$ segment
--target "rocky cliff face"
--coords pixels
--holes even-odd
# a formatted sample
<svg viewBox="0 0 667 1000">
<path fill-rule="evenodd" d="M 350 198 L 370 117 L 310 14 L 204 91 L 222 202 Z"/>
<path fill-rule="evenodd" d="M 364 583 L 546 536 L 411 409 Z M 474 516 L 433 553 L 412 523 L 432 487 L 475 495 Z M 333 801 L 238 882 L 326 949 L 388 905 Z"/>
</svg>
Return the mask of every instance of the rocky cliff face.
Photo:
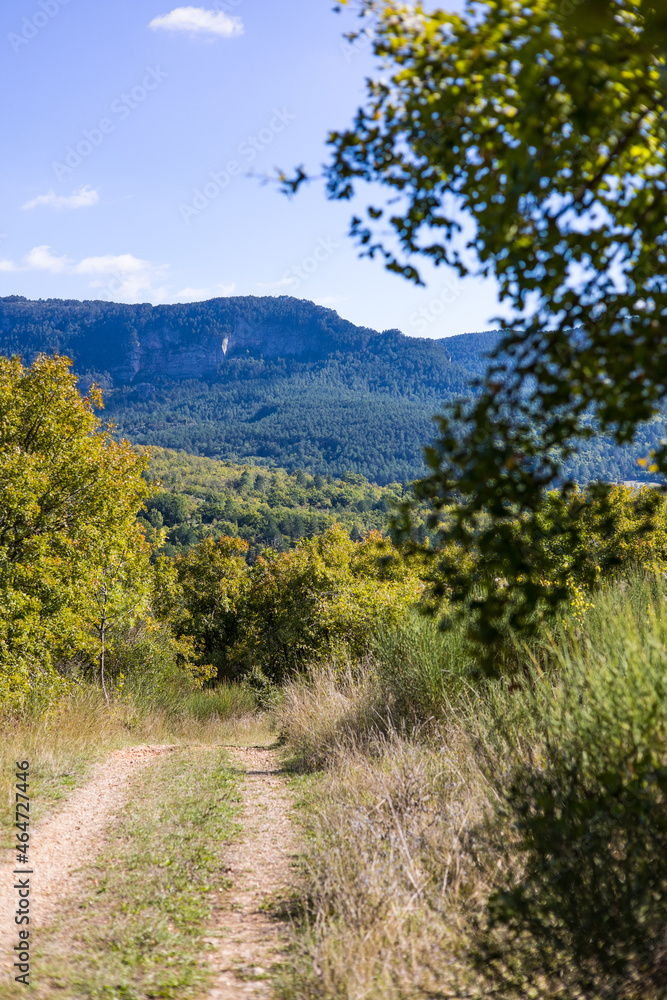
<svg viewBox="0 0 667 1000">
<path fill-rule="evenodd" d="M 157 329 L 148 329 L 140 336 L 131 339 L 126 346 L 119 364 L 115 365 L 111 372 L 115 379 L 123 383 L 151 380 L 159 378 L 176 379 L 204 378 L 214 376 L 226 355 L 229 338 L 216 334 L 208 334 L 195 337 L 183 337 L 178 328 L 164 326 Z"/>
<path fill-rule="evenodd" d="M 143 331 L 141 335 L 127 344 L 122 362 L 112 372 L 121 382 L 131 382 L 137 379 L 148 380 L 155 378 L 181 379 L 213 377 L 227 358 L 247 354 L 269 358 L 326 354 L 326 345 L 320 342 L 318 337 L 300 330 L 264 322 L 256 322 L 240 319 L 234 324 L 217 324 L 206 331 L 194 334 L 177 324 L 167 323 Z"/>
</svg>

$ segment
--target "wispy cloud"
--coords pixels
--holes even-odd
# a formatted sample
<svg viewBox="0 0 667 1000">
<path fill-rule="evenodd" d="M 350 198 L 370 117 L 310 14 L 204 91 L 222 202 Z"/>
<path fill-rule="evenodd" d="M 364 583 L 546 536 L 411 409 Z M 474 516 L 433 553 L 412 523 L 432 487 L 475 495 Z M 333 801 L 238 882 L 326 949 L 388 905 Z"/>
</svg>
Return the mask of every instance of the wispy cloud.
<svg viewBox="0 0 667 1000">
<path fill-rule="evenodd" d="M 85 258 L 74 268 L 73 273 L 82 274 L 106 274 L 116 271 L 128 274 L 141 272 L 151 267 L 151 263 L 138 258 L 128 253 L 121 255 L 107 255 Z"/>
<path fill-rule="evenodd" d="M 270 291 L 273 291 L 283 289 L 283 290 L 291 288 L 297 283 L 297 278 L 290 276 L 288 276 L 281 279 L 268 283 L 256 282 L 256 287 Z"/>
<path fill-rule="evenodd" d="M 52 254 L 50 246 L 43 245 L 34 248 L 24 256 L 20 263 L 6 259 L 0 261 L 0 272 L 14 272 L 34 270 L 45 271 L 55 274 L 63 273 L 70 267 L 71 261 L 65 256 L 59 257 Z"/>
<path fill-rule="evenodd" d="M 86 186 L 68 196 L 57 195 L 53 190 L 44 195 L 40 195 L 25 203 L 21 208 L 28 210 L 43 207 L 48 207 L 58 210 L 77 209 L 91 207 L 97 204 L 100 200 L 98 191 Z"/>
<path fill-rule="evenodd" d="M 229 15 L 221 11 L 208 10 L 200 7 L 187 6 L 177 8 L 166 14 L 155 17 L 148 26 L 154 30 L 180 31 L 189 33 L 229 38 L 243 34 L 245 28 L 240 18 Z"/>
<path fill-rule="evenodd" d="M 107 255 L 85 258 L 73 268 L 72 273 L 92 276 L 90 288 L 101 289 L 108 298 L 131 302 L 136 302 L 148 295 L 154 300 L 162 300 L 166 294 L 165 287 L 156 287 L 155 283 L 162 275 L 168 265 L 157 265 L 128 253 L 120 255 Z"/>
<path fill-rule="evenodd" d="M 52 253 L 50 247 L 46 245 L 33 248 L 25 257 L 24 262 L 25 269 L 32 270 L 40 270 L 47 271 L 54 274 L 59 274 L 65 272 L 69 268 L 71 261 L 65 256 L 57 256 Z"/>
<path fill-rule="evenodd" d="M 46 271 L 54 274 L 83 275 L 91 277 L 90 287 L 107 299 L 128 302 L 145 301 L 149 298 L 153 301 L 162 301 L 167 295 L 167 289 L 158 284 L 168 265 L 157 265 L 128 253 L 119 255 L 106 255 L 85 258 L 78 263 L 65 256 L 56 256 L 48 245 L 34 247 L 19 263 L 11 260 L 0 260 L 0 272 Z"/>
<path fill-rule="evenodd" d="M 321 297 L 315 297 L 311 300 L 316 304 L 328 308 L 333 308 L 339 305 L 344 300 L 337 296 L 323 296 Z"/>
</svg>

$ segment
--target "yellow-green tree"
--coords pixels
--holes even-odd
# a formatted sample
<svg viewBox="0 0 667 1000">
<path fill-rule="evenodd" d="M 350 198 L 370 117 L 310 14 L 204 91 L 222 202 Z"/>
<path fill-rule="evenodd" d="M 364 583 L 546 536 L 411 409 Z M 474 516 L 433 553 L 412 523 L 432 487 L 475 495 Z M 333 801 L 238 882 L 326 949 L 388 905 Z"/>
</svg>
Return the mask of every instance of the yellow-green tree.
<svg viewBox="0 0 667 1000">
<path fill-rule="evenodd" d="M 250 586 L 241 611 L 241 634 L 246 662 L 259 667 L 271 680 L 278 681 L 290 673 L 331 655 L 350 654 L 360 656 L 366 651 L 370 638 L 377 628 L 397 620 L 420 596 L 422 584 L 391 545 L 376 531 L 359 543 L 352 542 L 343 528 L 335 523 L 324 535 L 303 542 L 293 551 L 281 554 L 266 549 L 252 569 Z"/>
<path fill-rule="evenodd" d="M 207 539 L 178 559 L 176 565 L 181 594 L 174 593 L 170 601 L 163 603 L 163 610 L 179 637 L 194 639 L 194 657 L 191 672 L 205 680 L 215 677 L 219 680 L 233 676 L 237 669 L 234 657 L 234 648 L 237 641 L 239 608 L 248 586 L 248 567 L 246 561 L 249 543 L 237 538 L 223 537 L 216 541 Z"/>
<path fill-rule="evenodd" d="M 144 539 L 135 520 L 121 526 L 121 531 L 117 535 L 99 539 L 89 549 L 90 567 L 88 613 L 89 628 L 97 646 L 96 657 L 99 669 L 99 678 L 105 698 L 109 703 L 109 693 L 107 681 L 107 655 L 114 651 L 116 638 L 136 626 L 138 621 L 149 622 L 153 616 L 151 602 L 153 580 L 150 563 L 151 549 Z"/>
<path fill-rule="evenodd" d="M 19 358 L 0 359 L 0 703 L 13 707 L 31 696 L 48 694 L 63 684 L 57 668 L 71 660 L 97 656 L 93 606 L 99 592 L 102 569 L 112 559 L 123 561 L 143 543 L 134 523 L 137 512 L 150 489 L 142 476 L 148 460 L 138 455 L 127 442 L 115 442 L 94 411 L 102 403 L 100 392 L 93 387 L 86 398 L 79 392 L 67 358 L 40 356 L 27 368 Z"/>
<path fill-rule="evenodd" d="M 195 643 L 195 664 L 220 680 L 252 672 L 256 667 L 273 683 L 325 657 L 340 654 L 363 655 L 375 629 L 396 620 L 419 599 L 422 587 L 412 564 L 408 565 L 394 548 L 377 531 L 355 544 L 341 525 L 335 524 L 321 536 L 300 542 L 294 550 L 285 553 L 265 548 L 253 566 L 246 564 L 247 543 L 235 538 L 207 539 L 176 561 L 180 590 L 169 575 L 160 604 L 160 614 L 184 640 L 191 636 Z M 158 573 L 168 572 L 168 564 L 158 561 Z"/>
</svg>

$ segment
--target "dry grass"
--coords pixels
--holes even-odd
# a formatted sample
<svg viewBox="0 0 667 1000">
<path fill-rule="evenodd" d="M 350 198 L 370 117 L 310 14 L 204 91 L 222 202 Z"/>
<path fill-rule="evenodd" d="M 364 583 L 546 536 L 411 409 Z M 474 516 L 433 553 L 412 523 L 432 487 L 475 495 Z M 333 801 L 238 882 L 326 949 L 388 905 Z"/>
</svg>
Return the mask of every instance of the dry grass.
<svg viewBox="0 0 667 1000">
<path fill-rule="evenodd" d="M 469 766 L 469 756 L 454 734 L 439 747 L 420 747 L 394 736 L 379 741 L 374 759 L 349 750 L 335 767 L 311 786 L 305 821 L 308 845 L 304 861 L 304 923 L 295 933 L 293 965 L 281 984 L 281 995 L 290 1000 L 339 1000 L 396 1000 L 414 997 L 468 995 L 473 985 L 465 951 L 467 920 L 482 907 L 489 888 L 483 874 L 472 858 L 471 831 L 487 806 L 489 791 L 481 775 Z"/>
<path fill-rule="evenodd" d="M 373 672 L 356 670 L 349 665 L 334 664 L 319 665 L 308 676 L 295 678 L 284 685 L 273 711 L 274 725 L 279 735 L 286 743 L 289 749 L 291 767 L 301 771 L 310 771 L 325 767 L 347 750 L 373 749 L 379 737 L 392 729 L 391 712 L 386 694 Z"/>
<path fill-rule="evenodd" d="M 431 726 L 427 740 L 398 735 L 380 711 L 380 688 L 370 679 L 355 688 L 354 678 L 326 670 L 306 684 L 290 684 L 277 716 L 290 751 L 302 767 L 326 766 L 325 772 L 304 782 L 305 853 L 300 904 L 304 918 L 295 925 L 292 960 L 279 986 L 284 1000 L 404 1000 L 415 997 L 474 996 L 475 987 L 466 952 L 468 922 L 485 904 L 493 858 L 487 857 L 482 868 L 474 857 L 473 832 L 488 810 L 494 791 L 477 764 L 474 710 L 467 706 L 471 725 L 443 725 L 437 735 Z"/>
<path fill-rule="evenodd" d="M 667 998 L 665 935 L 667 796 L 664 783 L 667 741 L 667 617 L 664 578 L 639 578 L 597 591 L 583 621 L 576 616 L 535 650 L 523 650 L 530 673 L 504 683 L 452 683 L 449 654 L 430 658 L 436 671 L 417 670 L 420 649 L 406 660 L 404 699 L 400 698 L 402 642 L 365 678 L 328 668 L 288 687 L 276 719 L 299 768 L 323 771 L 301 780 L 306 845 L 293 939 L 293 959 L 280 984 L 282 1000 L 403 1000 L 488 997 L 599 1000 Z M 415 692 L 438 691 L 438 665 L 443 663 L 439 711 L 429 697 L 422 699 L 422 727 L 397 729 Z"/>
</svg>

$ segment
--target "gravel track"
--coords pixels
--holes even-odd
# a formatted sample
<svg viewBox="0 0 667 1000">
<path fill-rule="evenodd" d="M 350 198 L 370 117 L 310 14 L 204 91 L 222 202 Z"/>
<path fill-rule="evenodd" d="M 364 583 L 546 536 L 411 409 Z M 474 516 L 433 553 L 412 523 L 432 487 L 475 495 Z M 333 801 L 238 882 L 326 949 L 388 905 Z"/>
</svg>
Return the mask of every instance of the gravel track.
<svg viewBox="0 0 667 1000">
<path fill-rule="evenodd" d="M 240 997 L 270 997 L 269 969 L 280 960 L 285 944 L 285 928 L 266 911 L 265 903 L 288 891 L 292 881 L 291 859 L 296 846 L 289 814 L 291 802 L 276 752 L 264 747 L 226 747 L 242 775 L 243 835 L 228 849 L 227 870 L 232 886 L 218 895 L 206 940 L 215 949 L 207 956 L 215 976 L 208 1000 L 233 1000 Z M 72 793 L 63 805 L 31 827 L 31 940 L 38 939 L 39 929 L 66 899 L 76 897 L 81 868 L 92 859 L 103 845 L 104 832 L 114 815 L 127 801 L 130 781 L 137 771 L 176 747 L 169 745 L 141 745 L 116 751 L 95 767 L 88 782 Z M 12 948 L 16 941 L 14 876 L 15 852 L 4 851 L 0 859 L 0 997 L 4 978 L 14 978 Z"/>
<path fill-rule="evenodd" d="M 112 816 L 126 801 L 129 782 L 133 775 L 161 755 L 174 749 L 172 745 L 139 745 L 115 751 L 94 768 L 91 779 L 83 786 L 75 791 L 59 809 L 31 827 L 30 867 L 33 871 L 31 877 L 31 937 L 56 909 L 61 899 L 75 892 L 80 867 L 94 856 L 101 845 L 105 828 Z M 18 940 L 14 923 L 17 895 L 14 889 L 15 852 L 4 851 L 0 865 L 0 996 L 2 982 L 6 975 L 13 975 L 11 949 Z"/>
<path fill-rule="evenodd" d="M 228 747 L 228 752 L 244 775 L 242 788 L 244 833 L 228 852 L 228 873 L 232 881 L 232 888 L 222 895 L 214 913 L 211 930 L 206 940 L 216 948 L 208 959 L 215 972 L 214 985 L 209 994 L 209 1000 L 233 1000 L 240 997 L 269 997 L 272 989 L 266 978 L 272 965 L 279 961 L 285 945 L 284 928 L 265 911 L 263 904 L 288 890 L 292 882 L 291 858 L 296 846 L 289 816 L 290 798 L 276 752 L 265 748 Z"/>
</svg>

